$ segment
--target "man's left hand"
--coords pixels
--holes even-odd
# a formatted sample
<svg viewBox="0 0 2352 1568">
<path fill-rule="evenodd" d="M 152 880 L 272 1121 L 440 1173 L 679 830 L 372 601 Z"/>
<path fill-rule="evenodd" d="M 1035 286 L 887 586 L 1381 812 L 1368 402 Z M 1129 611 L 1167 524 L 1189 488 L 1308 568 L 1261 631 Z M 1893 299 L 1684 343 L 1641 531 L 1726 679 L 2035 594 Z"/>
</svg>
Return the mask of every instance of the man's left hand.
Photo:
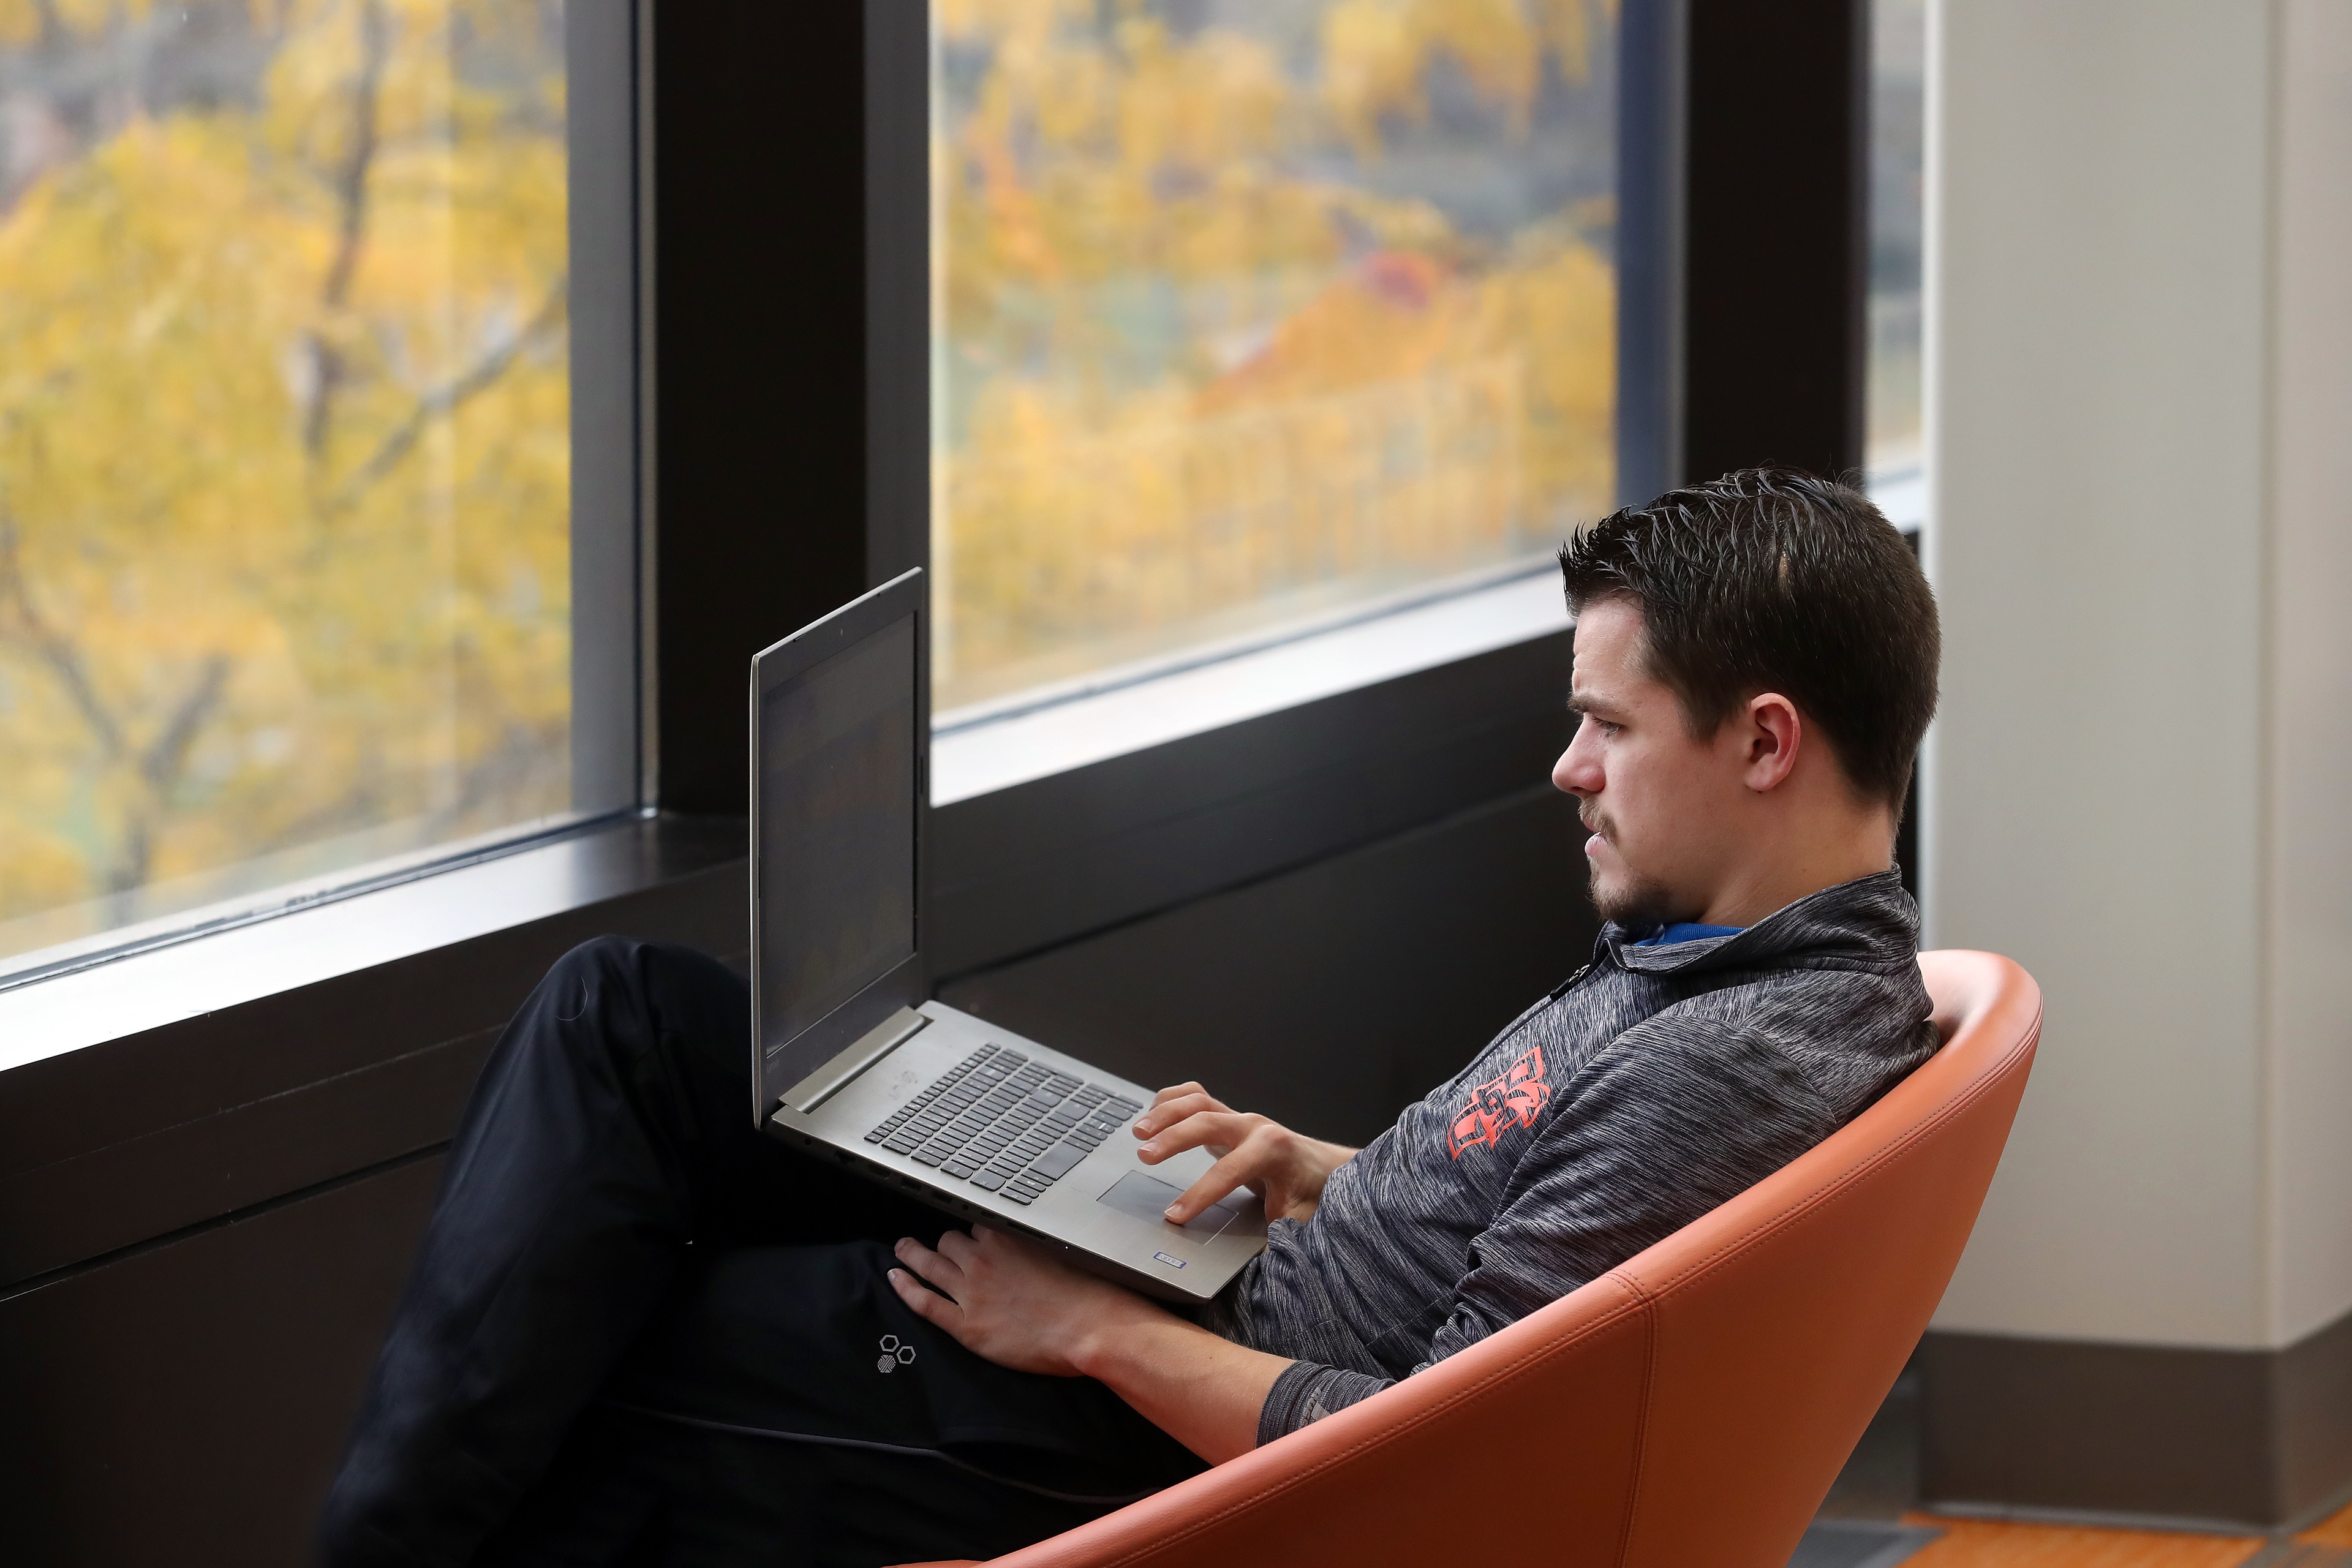
<svg viewBox="0 0 2352 1568">
<path fill-rule="evenodd" d="M 985 1359 L 1015 1370 L 1060 1376 L 1084 1375 L 1095 1336 L 1168 1313 L 1129 1290 L 1069 1267 L 1034 1243 L 986 1226 L 975 1226 L 971 1235 L 949 1230 L 936 1251 L 907 1237 L 893 1249 L 903 1267 L 888 1271 L 891 1283 L 910 1309 Z"/>
</svg>

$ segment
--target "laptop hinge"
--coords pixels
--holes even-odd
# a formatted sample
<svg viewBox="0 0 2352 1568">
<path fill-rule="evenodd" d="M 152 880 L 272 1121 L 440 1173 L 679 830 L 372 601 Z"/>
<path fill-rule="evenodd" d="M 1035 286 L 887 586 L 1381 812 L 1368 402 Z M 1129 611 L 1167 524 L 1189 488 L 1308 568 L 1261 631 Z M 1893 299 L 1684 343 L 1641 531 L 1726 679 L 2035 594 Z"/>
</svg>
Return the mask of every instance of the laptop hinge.
<svg viewBox="0 0 2352 1568">
<path fill-rule="evenodd" d="M 902 1007 L 782 1097 L 783 1107 L 809 1115 L 856 1079 L 931 1022 L 920 1013 Z"/>
</svg>

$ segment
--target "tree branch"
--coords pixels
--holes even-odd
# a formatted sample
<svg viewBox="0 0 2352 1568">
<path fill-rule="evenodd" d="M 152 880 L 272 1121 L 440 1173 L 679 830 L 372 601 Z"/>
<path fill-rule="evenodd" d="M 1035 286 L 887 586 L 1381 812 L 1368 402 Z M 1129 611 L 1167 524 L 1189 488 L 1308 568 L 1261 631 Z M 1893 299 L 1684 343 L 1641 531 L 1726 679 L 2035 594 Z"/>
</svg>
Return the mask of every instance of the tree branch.
<svg viewBox="0 0 2352 1568">
<path fill-rule="evenodd" d="M 341 484 L 326 505 L 330 513 L 348 510 L 407 457 L 435 420 L 454 415 L 467 401 L 491 386 L 534 341 L 552 331 L 564 321 L 568 308 L 568 277 L 559 274 L 542 305 L 522 330 L 450 381 L 422 395 L 409 415 Z"/>
<path fill-rule="evenodd" d="M 359 20 L 361 63 L 352 93 L 352 141 L 335 186 L 340 216 L 338 247 L 321 289 L 321 302 L 334 308 L 345 302 L 363 243 L 368 201 L 368 177 L 379 143 L 379 99 L 388 52 L 388 28 L 383 0 L 361 0 Z"/>
<path fill-rule="evenodd" d="M 102 876 L 110 891 L 126 892 L 144 884 L 150 872 L 157 821 L 165 815 L 194 742 L 224 693 L 232 664 L 226 655 L 207 655 L 187 692 L 176 703 L 160 735 L 133 760 L 148 799 L 127 811 L 118 851 Z M 97 739 L 102 755 L 110 763 L 126 760 L 131 751 L 122 725 L 100 699 L 80 651 L 68 636 L 51 626 L 35 607 L 22 566 L 15 524 L 0 500 L 0 638 L 24 645 L 55 675 Z"/>
<path fill-rule="evenodd" d="M 159 805 L 165 803 L 183 772 L 189 750 L 224 690 L 232 662 L 223 654 L 207 655 L 187 693 L 175 706 L 163 730 L 142 755 L 139 765 L 141 773 L 156 796 Z"/>
<path fill-rule="evenodd" d="M 320 303 L 331 313 L 346 304 L 364 243 L 370 171 L 379 146 L 379 99 L 389 48 L 388 26 L 382 0 L 359 0 L 360 69 L 352 89 L 352 143 L 333 186 L 339 211 L 337 247 L 321 286 Z M 302 429 L 304 447 L 315 461 L 323 457 L 334 395 L 344 372 L 341 357 L 322 330 L 310 334 L 312 377 Z"/>
<path fill-rule="evenodd" d="M 188 693 L 178 702 L 162 733 L 139 759 L 138 771 L 148 793 L 145 801 L 126 812 L 119 855 L 105 873 L 108 888 L 116 894 L 131 892 L 150 880 L 155 840 L 161 822 L 171 811 L 171 798 L 193 742 L 224 689 L 231 661 L 216 653 L 204 662 Z"/>
<path fill-rule="evenodd" d="M 97 739 L 104 755 L 110 760 L 121 757 L 126 748 L 121 726 L 98 694 L 82 655 L 71 639 L 47 624 L 34 605 L 22 569 L 14 520 L 0 509 L 0 634 L 25 646 L 55 675 Z"/>
</svg>

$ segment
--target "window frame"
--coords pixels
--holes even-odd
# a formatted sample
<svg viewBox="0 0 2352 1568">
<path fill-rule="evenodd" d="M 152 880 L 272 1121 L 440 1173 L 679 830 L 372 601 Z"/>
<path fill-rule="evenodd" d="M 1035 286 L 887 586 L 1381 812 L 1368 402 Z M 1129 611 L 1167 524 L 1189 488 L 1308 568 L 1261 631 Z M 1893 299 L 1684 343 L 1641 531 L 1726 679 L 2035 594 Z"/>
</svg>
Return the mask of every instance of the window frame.
<svg viewBox="0 0 2352 1568">
<path fill-rule="evenodd" d="M 646 148 L 652 129 L 647 0 L 566 0 L 568 166 L 615 171 L 612 178 L 570 181 L 567 215 L 572 322 L 571 470 L 572 739 L 573 796 L 592 817 L 633 811 L 657 798 L 646 721 L 650 653 L 645 583 L 653 562 L 644 524 L 651 463 L 648 362 L 652 317 L 646 284 L 652 258 Z M 582 626 L 622 628 L 619 637 L 581 635 Z"/>
</svg>

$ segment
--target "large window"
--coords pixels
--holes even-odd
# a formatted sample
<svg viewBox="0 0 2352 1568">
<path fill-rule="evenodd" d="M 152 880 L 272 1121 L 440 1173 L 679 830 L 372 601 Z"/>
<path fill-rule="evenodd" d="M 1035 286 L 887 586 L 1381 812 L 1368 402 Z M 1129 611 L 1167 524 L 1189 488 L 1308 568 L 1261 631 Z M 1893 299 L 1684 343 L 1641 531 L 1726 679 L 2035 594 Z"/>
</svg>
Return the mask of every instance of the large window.
<svg viewBox="0 0 2352 1568">
<path fill-rule="evenodd" d="M 1601 0 L 938 0 L 933 8 L 936 704 L 943 730 L 1216 654 L 1244 651 L 1386 606 L 1526 574 L 1613 499 L 1616 5 Z"/>
<path fill-rule="evenodd" d="M 0 0 L 0 968 L 260 892 L 280 897 L 373 866 L 624 803 L 575 792 L 566 16 L 561 0 Z"/>
</svg>

